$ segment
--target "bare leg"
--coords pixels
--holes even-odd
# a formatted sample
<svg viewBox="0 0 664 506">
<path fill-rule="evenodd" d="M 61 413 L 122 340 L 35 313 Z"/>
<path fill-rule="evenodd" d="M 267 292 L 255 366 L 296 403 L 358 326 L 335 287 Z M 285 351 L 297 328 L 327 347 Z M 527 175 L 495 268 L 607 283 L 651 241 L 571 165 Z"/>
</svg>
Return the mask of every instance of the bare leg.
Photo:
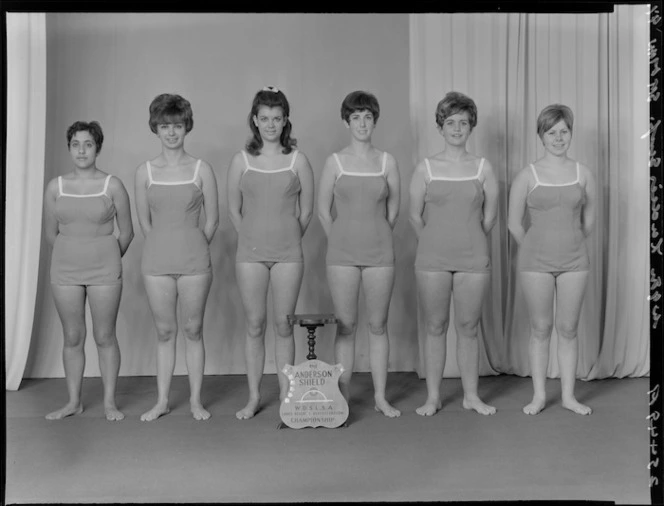
<svg viewBox="0 0 664 506">
<path fill-rule="evenodd" d="M 210 413 L 203 407 L 200 396 L 204 373 L 205 355 L 203 336 L 203 325 L 205 309 L 213 274 L 211 273 L 196 275 L 181 275 L 177 281 L 177 287 L 183 319 L 182 330 L 186 338 L 186 360 L 190 389 L 190 407 L 193 417 L 197 420 L 206 420 L 210 418 Z"/>
<path fill-rule="evenodd" d="M 574 393 L 574 387 L 576 375 L 578 350 L 578 342 L 577 331 L 581 308 L 585 291 L 588 271 L 562 273 L 557 277 L 556 290 L 556 309 L 555 324 L 559 339 L 558 344 L 558 356 L 561 378 L 562 402 L 563 407 L 581 415 L 590 415 L 592 411 L 589 406 L 579 403 L 576 399 Z"/>
<path fill-rule="evenodd" d="M 106 419 L 110 421 L 122 420 L 125 416 L 117 407 L 115 399 L 115 393 L 120 366 L 121 358 L 116 335 L 116 323 L 122 290 L 122 284 L 108 285 L 88 286 L 87 291 L 93 325 L 93 333 L 98 353 L 100 370 L 104 387 L 104 406 Z"/>
<path fill-rule="evenodd" d="M 521 281 L 530 316 L 531 332 L 529 343 L 529 353 L 534 392 L 532 401 L 523 408 L 524 413 L 531 415 L 537 415 L 546 406 L 546 394 L 545 387 L 549 355 L 549 346 L 553 323 L 553 303 L 555 278 L 551 273 L 531 272 L 520 272 Z"/>
<path fill-rule="evenodd" d="M 84 286 L 71 286 L 51 284 L 55 304 L 63 327 L 64 344 L 63 349 L 63 362 L 69 399 L 66 405 L 58 410 L 47 414 L 46 418 L 50 420 L 60 419 L 75 414 L 80 414 L 83 410 L 81 399 L 81 389 L 85 364 L 84 344 L 86 335 L 85 312 L 85 299 L 86 295 Z"/>
<path fill-rule="evenodd" d="M 457 360 L 459 365 L 464 394 L 463 405 L 465 409 L 474 410 L 483 415 L 493 415 L 496 411 L 495 407 L 486 404 L 478 397 L 479 355 L 478 328 L 481 317 L 484 295 L 489 283 L 489 273 L 456 272 L 453 278 L 453 290 L 455 313 L 455 327 L 457 334 Z"/>
<path fill-rule="evenodd" d="M 358 299 L 361 276 L 361 272 L 358 267 L 350 266 L 327 266 L 327 278 L 332 298 L 336 316 L 338 320 L 335 342 L 335 360 L 343 366 L 344 370 L 339 379 L 339 388 L 346 401 L 350 403 L 350 384 L 353 372 L 355 353 L 355 339 L 357 327 Z"/>
<path fill-rule="evenodd" d="M 288 322 L 287 318 L 288 314 L 294 314 L 297 302 L 304 270 L 304 263 L 292 263 L 276 263 L 270 270 L 274 309 L 275 345 L 275 359 L 280 392 L 280 401 L 285 400 L 290 387 L 288 378 L 281 372 L 286 364 L 294 365 L 295 355 L 295 346 L 292 326 Z"/>
<path fill-rule="evenodd" d="M 426 326 L 425 343 L 425 368 L 427 391 L 427 399 L 424 405 L 416 409 L 416 413 L 422 416 L 432 416 L 443 407 L 440 391 L 440 387 L 446 360 L 446 340 L 449 321 L 449 316 L 453 277 L 451 272 L 433 272 L 416 270 L 416 278 L 419 298 L 419 302 L 422 306 Z"/>
<path fill-rule="evenodd" d="M 394 281 L 394 267 L 366 267 L 362 273 L 363 286 L 368 317 L 369 348 L 370 362 L 374 387 L 375 409 L 389 417 L 400 417 L 400 411 L 387 402 L 385 395 L 389 356 L 389 341 L 387 329 L 388 314 Z"/>
<path fill-rule="evenodd" d="M 170 276 L 157 276 L 143 275 L 144 283 L 156 328 L 157 334 L 157 380 L 158 400 L 153 408 L 141 415 L 141 421 L 152 421 L 169 412 L 170 408 L 168 404 L 172 377 L 175 365 L 176 351 L 177 321 L 176 311 L 177 297 L 177 289 L 176 280 Z"/>
<path fill-rule="evenodd" d="M 264 264 L 260 263 L 241 262 L 236 264 L 236 277 L 245 313 L 246 319 L 245 354 L 249 392 L 249 399 L 247 405 L 235 414 L 238 419 L 247 419 L 253 417 L 260 408 L 260 388 L 265 362 L 265 336 L 267 312 L 267 293 L 270 277 L 270 271 Z"/>
</svg>

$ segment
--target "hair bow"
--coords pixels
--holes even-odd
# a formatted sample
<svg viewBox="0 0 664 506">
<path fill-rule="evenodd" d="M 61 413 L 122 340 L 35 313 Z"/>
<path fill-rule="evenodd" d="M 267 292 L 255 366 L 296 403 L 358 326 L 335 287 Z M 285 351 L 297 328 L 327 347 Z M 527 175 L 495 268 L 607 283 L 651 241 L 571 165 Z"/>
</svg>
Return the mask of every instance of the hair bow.
<svg viewBox="0 0 664 506">
<path fill-rule="evenodd" d="M 278 88 L 277 88 L 273 86 L 266 86 L 262 88 L 262 91 L 267 91 L 275 93 L 277 93 L 279 92 Z"/>
</svg>

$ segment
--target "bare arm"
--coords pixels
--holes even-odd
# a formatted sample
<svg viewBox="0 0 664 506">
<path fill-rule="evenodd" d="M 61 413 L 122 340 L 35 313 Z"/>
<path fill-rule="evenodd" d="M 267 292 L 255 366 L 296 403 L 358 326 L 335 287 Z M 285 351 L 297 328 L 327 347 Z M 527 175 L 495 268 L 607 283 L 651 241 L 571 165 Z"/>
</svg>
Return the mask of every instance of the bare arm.
<svg viewBox="0 0 664 506">
<path fill-rule="evenodd" d="M 58 223 L 55 213 L 55 203 L 58 191 L 58 187 L 57 178 L 53 178 L 48 184 L 44 196 L 44 231 L 46 240 L 50 246 L 53 246 L 59 230 Z"/>
<path fill-rule="evenodd" d="M 484 179 L 483 184 L 484 195 L 483 216 L 482 226 L 485 234 L 488 234 L 495 224 L 497 219 L 498 199 L 498 185 L 496 177 L 492 167 L 488 160 L 485 159 L 482 174 Z"/>
<path fill-rule="evenodd" d="M 328 238 L 333 221 L 331 211 L 334 200 L 334 187 L 337 175 L 336 173 L 337 167 L 331 155 L 326 161 L 319 184 L 317 210 L 319 219 L 326 235 Z"/>
<path fill-rule="evenodd" d="M 301 189 L 299 197 L 299 220 L 302 236 L 305 233 L 313 214 L 314 196 L 314 181 L 312 168 L 306 156 L 300 152 L 297 159 L 294 167 L 298 175 L 300 182 Z"/>
<path fill-rule="evenodd" d="M 419 240 L 421 232 L 425 225 L 423 218 L 423 214 L 425 206 L 426 183 L 425 176 L 426 178 L 424 163 L 420 162 L 413 172 L 411 179 L 409 193 L 410 198 L 409 209 L 409 221 L 413 228 Z"/>
<path fill-rule="evenodd" d="M 134 237 L 133 226 L 131 214 L 129 196 L 122 182 L 119 178 L 113 176 L 109 182 L 109 188 L 112 200 L 116 209 L 116 221 L 119 233 L 118 240 L 121 256 L 123 256 Z"/>
<path fill-rule="evenodd" d="M 585 178 L 585 183 L 586 201 L 583 210 L 583 232 L 585 236 L 589 236 L 594 227 L 596 216 L 596 206 L 597 198 L 596 181 L 591 171 L 586 167 L 582 166 Z"/>
<path fill-rule="evenodd" d="M 204 207 L 206 220 L 203 228 L 203 232 L 208 242 L 211 242 L 218 227 L 219 221 L 218 191 L 216 178 L 212 169 L 208 163 L 201 161 L 201 165 L 199 170 L 199 174 L 202 184 L 202 190 L 204 198 Z"/>
<path fill-rule="evenodd" d="M 528 191 L 530 177 L 529 176 L 530 173 L 528 169 L 523 169 L 515 178 L 511 185 L 509 198 L 508 217 L 508 229 L 518 244 L 520 245 L 525 235 L 525 231 L 523 225 L 523 219 L 526 207 L 526 199 Z"/>
<path fill-rule="evenodd" d="M 387 159 L 386 176 L 389 192 L 387 199 L 387 220 L 391 228 L 393 229 L 396 223 L 400 206 L 400 175 L 396 160 L 392 155 L 388 154 Z"/>
<path fill-rule="evenodd" d="M 148 177 L 146 164 L 144 163 L 139 166 L 136 170 L 135 177 L 135 203 L 138 221 L 142 232 L 145 237 L 152 229 L 150 211 L 147 196 L 147 191 Z"/>
<path fill-rule="evenodd" d="M 241 208 L 242 210 L 242 194 L 240 188 L 240 181 L 244 168 L 244 164 L 241 153 L 239 152 L 234 155 L 227 174 L 227 197 L 229 217 L 237 233 L 239 233 L 242 219 Z"/>
</svg>

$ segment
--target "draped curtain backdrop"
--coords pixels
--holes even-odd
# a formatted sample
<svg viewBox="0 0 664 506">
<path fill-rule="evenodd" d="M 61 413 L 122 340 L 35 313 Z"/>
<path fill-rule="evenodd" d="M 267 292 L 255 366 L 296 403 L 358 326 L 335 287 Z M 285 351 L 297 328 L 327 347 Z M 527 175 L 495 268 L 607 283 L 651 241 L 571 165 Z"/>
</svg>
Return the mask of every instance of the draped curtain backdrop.
<svg viewBox="0 0 664 506">
<path fill-rule="evenodd" d="M 5 355 L 6 389 L 15 390 L 19 388 L 28 356 L 38 278 L 41 234 L 42 198 L 44 173 L 46 78 L 45 14 L 41 13 L 7 13 L 7 101 L 6 172 L 5 271 Z"/>
<path fill-rule="evenodd" d="M 517 278 L 516 263 L 517 247 L 507 231 L 508 189 L 517 172 L 544 153 L 536 131 L 537 114 L 547 105 L 560 102 L 571 107 L 575 114 L 574 135 L 569 155 L 590 167 L 595 174 L 599 198 L 596 227 L 588 240 L 591 268 L 579 326 L 579 359 L 577 377 L 584 379 L 643 376 L 649 374 L 648 251 L 649 216 L 648 171 L 648 109 L 648 6 L 616 6 L 614 13 L 588 14 L 415 14 L 410 16 L 411 114 L 414 150 L 412 164 L 441 150 L 444 142 L 434 126 L 435 106 L 447 91 L 459 91 L 472 97 L 478 106 L 478 123 L 469 140 L 469 150 L 492 161 L 500 186 L 499 220 L 490 235 L 492 262 L 492 280 L 482 319 L 480 369 L 482 375 L 502 373 L 530 376 L 528 357 L 529 322 L 526 304 Z M 444 376 L 459 376 L 452 313 L 448 335 L 448 357 Z M 548 376 L 558 377 L 557 334 L 553 330 Z M 423 321 L 419 317 L 420 364 L 418 372 L 423 375 Z"/>
</svg>

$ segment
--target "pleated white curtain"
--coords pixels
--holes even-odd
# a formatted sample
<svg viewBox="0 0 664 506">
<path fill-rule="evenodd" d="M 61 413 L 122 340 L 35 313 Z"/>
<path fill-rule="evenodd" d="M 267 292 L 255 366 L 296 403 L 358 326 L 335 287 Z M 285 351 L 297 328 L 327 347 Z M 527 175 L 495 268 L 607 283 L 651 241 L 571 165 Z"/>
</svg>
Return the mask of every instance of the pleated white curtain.
<svg viewBox="0 0 664 506">
<path fill-rule="evenodd" d="M 5 354 L 6 390 L 17 390 L 20 384 L 27 359 L 32 331 L 40 253 L 44 167 L 46 96 L 46 34 L 45 13 L 7 13 L 6 19 L 7 47 L 7 110 L 6 169 L 5 272 Z"/>
<path fill-rule="evenodd" d="M 587 379 L 646 375 L 649 371 L 648 278 L 648 144 L 640 136 L 648 130 L 647 75 L 648 6 L 617 6 L 612 14 L 415 14 L 410 16 L 411 64 L 411 118 L 414 141 L 414 162 L 439 151 L 444 144 L 434 125 L 435 104 L 449 91 L 461 91 L 474 99 L 478 108 L 478 123 L 469 142 L 469 150 L 492 161 L 501 190 L 498 221 L 490 237 L 492 260 L 492 283 L 482 318 L 480 369 L 482 375 L 498 373 L 529 375 L 528 352 L 529 325 L 527 309 L 516 275 L 516 245 L 507 231 L 507 207 L 509 187 L 517 172 L 544 153 L 536 133 L 536 118 L 543 107 L 554 102 L 568 104 L 575 113 L 574 137 L 569 155 L 595 170 L 600 198 L 596 228 L 588 242 L 592 266 L 580 321 L 578 378 Z M 456 341 L 452 316 L 448 338 L 448 357 L 444 377 L 459 377 L 455 355 Z M 556 355 L 557 334 L 553 332 L 548 376 L 559 377 Z M 423 327 L 420 320 L 420 372 L 423 376 Z"/>
</svg>

